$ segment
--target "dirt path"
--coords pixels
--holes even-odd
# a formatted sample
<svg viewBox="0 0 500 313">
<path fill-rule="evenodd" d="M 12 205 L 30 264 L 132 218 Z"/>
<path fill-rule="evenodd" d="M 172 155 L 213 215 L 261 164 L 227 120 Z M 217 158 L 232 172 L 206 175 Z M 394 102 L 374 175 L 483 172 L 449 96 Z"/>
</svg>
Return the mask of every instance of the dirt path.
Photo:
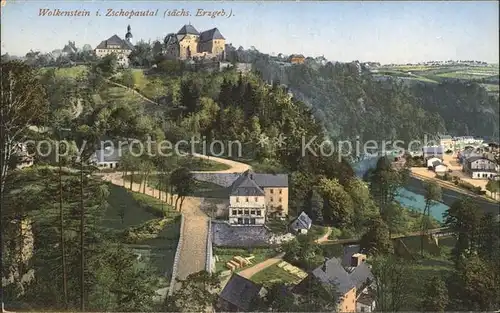
<svg viewBox="0 0 500 313">
<path fill-rule="evenodd" d="M 283 260 L 285 253 L 282 253 L 272 258 L 266 260 L 257 264 L 238 273 L 241 276 L 248 279 L 257 273 Z"/>
<path fill-rule="evenodd" d="M 128 90 L 131 92 L 132 92 L 140 97 L 147 102 L 153 104 L 157 106 L 159 105 L 158 103 L 148 98 L 141 93 L 134 89 L 119 83 L 114 82 L 108 79 L 106 81 L 111 84 L 115 86 L 123 88 Z"/>
<path fill-rule="evenodd" d="M 318 243 L 318 244 L 323 242 L 328 241 L 328 238 L 332 232 L 332 228 L 331 227 L 327 227 L 327 232 L 321 237 L 317 239 L 316 238 L 316 243 Z"/>
<path fill-rule="evenodd" d="M 177 278 L 184 279 L 189 275 L 205 269 L 206 257 L 206 243 L 208 232 L 208 221 L 209 217 L 201 210 L 201 199 L 194 197 L 186 197 L 183 203 L 181 214 L 182 213 L 184 220 L 184 226 L 182 232 L 183 238 L 177 271 Z M 241 173 L 249 169 L 249 165 L 229 160 L 216 157 L 209 157 L 205 155 L 193 154 L 194 156 L 225 164 L 231 167 L 230 169 L 221 171 L 205 171 L 202 173 Z M 117 172 L 102 175 L 103 180 L 108 181 L 116 185 L 130 188 L 130 181 L 126 181 L 124 186 L 124 180 L 121 172 Z M 170 194 L 148 186 L 146 185 L 145 190 L 145 194 L 155 197 L 167 202 L 167 196 L 170 197 Z M 143 192 L 143 187 L 139 190 L 141 186 L 137 183 L 132 183 L 132 191 Z M 173 204 L 176 198 L 174 194 Z M 174 287 L 178 288 L 179 284 Z"/>
</svg>

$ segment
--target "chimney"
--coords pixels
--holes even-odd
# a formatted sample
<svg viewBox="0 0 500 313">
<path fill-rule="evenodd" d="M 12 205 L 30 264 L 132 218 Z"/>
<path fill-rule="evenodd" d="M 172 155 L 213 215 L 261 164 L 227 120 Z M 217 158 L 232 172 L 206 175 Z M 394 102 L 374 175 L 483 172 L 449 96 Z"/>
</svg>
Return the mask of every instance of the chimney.
<svg viewBox="0 0 500 313">
<path fill-rule="evenodd" d="M 366 261 L 366 256 L 365 254 L 357 253 L 355 255 L 354 253 L 352 257 L 351 258 L 351 265 L 352 267 L 356 267 L 360 265 L 364 262 Z"/>
</svg>

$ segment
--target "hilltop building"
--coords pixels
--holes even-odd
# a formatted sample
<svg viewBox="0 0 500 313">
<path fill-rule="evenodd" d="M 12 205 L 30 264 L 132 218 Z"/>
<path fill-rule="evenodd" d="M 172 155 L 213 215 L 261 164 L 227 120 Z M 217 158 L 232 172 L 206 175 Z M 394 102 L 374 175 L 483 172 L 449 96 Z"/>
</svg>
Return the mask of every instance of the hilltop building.
<svg viewBox="0 0 500 313">
<path fill-rule="evenodd" d="M 118 58 L 118 64 L 124 67 L 129 67 L 129 61 L 128 57 L 134 48 L 131 39 L 133 38 L 130 25 L 128 25 L 126 34 L 125 35 L 125 41 L 118 36 L 116 34 L 106 40 L 102 41 L 94 50 L 97 57 L 101 58 L 111 54 L 116 54 Z"/>
<path fill-rule="evenodd" d="M 235 181 L 230 188 L 229 211 L 229 224 L 234 225 L 264 225 L 266 221 L 266 217 L 284 217 L 288 215 L 288 176 L 285 174 L 258 174 L 248 170 L 239 177 Z"/>
<path fill-rule="evenodd" d="M 463 164 L 463 171 L 470 175 L 472 179 L 492 179 L 498 175 L 500 170 L 500 165 L 496 162 L 485 157 L 479 156 L 473 156 L 466 159 Z"/>
<path fill-rule="evenodd" d="M 183 60 L 197 57 L 216 58 L 220 60 L 224 59 L 225 55 L 225 39 L 217 28 L 204 31 L 200 33 L 190 24 L 183 26 L 176 34 L 172 33 L 168 34 L 164 39 L 165 49 L 165 56 Z"/>
<path fill-rule="evenodd" d="M 303 64 L 305 61 L 305 57 L 303 55 L 299 54 L 294 54 L 289 57 L 289 62 L 293 64 Z"/>
</svg>

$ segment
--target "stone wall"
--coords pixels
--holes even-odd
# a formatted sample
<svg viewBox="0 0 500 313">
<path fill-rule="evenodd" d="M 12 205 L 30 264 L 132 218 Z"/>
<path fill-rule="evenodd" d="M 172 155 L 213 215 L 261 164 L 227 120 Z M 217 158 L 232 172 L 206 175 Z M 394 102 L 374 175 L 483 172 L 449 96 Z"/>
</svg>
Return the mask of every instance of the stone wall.
<svg viewBox="0 0 500 313">
<path fill-rule="evenodd" d="M 169 287 L 168 294 L 170 296 L 173 294 L 174 288 L 176 282 L 178 266 L 179 261 L 182 248 L 183 237 L 184 223 L 184 217 L 185 216 L 181 215 L 180 234 L 178 243 L 174 259 L 174 263 L 173 263 L 171 279 Z"/>
</svg>

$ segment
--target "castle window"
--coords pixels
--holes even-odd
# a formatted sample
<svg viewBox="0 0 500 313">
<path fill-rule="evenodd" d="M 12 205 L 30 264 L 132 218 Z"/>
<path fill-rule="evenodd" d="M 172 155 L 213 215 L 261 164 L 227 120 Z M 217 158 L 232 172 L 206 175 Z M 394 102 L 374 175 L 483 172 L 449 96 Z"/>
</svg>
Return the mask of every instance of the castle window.
<svg viewBox="0 0 500 313">
<path fill-rule="evenodd" d="M 244 214 L 247 215 L 249 215 L 249 210 L 244 210 Z"/>
<path fill-rule="evenodd" d="M 257 210 L 256 212 L 257 214 L 255 215 L 260 216 L 261 216 L 261 210 Z"/>
<path fill-rule="evenodd" d="M 232 210 L 232 215 L 237 215 L 237 210 Z"/>
<path fill-rule="evenodd" d="M 242 215 L 243 214 L 243 210 L 238 210 L 238 215 Z"/>
<path fill-rule="evenodd" d="M 270 201 L 271 202 L 273 202 L 273 198 L 271 196 Z"/>
<path fill-rule="evenodd" d="M 239 202 L 239 197 L 236 197 L 236 202 Z"/>
<path fill-rule="evenodd" d="M 255 197 L 255 202 L 258 202 L 258 197 Z"/>
<path fill-rule="evenodd" d="M 255 210 L 251 210 L 250 213 L 251 215 L 255 215 L 255 213 L 256 215 Z"/>
<path fill-rule="evenodd" d="M 271 189 L 270 188 L 270 193 L 273 194 L 273 191 L 275 190 Z"/>
<path fill-rule="evenodd" d="M 279 189 L 279 194 L 282 194 L 282 189 Z"/>
<path fill-rule="evenodd" d="M 249 198 L 247 196 L 246 198 L 246 202 L 249 202 Z"/>
</svg>

